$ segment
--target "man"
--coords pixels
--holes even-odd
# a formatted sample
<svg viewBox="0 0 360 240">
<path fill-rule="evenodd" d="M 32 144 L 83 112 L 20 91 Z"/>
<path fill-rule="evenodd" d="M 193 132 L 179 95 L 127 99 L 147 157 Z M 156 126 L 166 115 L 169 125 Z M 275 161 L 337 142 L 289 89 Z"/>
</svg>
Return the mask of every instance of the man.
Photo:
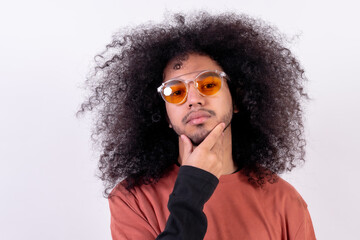
<svg viewBox="0 0 360 240">
<path fill-rule="evenodd" d="M 95 136 L 99 136 L 104 151 L 100 158 L 99 169 L 107 186 L 106 193 L 113 189 L 108 196 L 111 210 L 111 227 L 113 239 L 316 239 L 306 204 L 293 187 L 276 175 L 281 172 L 293 169 L 297 160 L 304 160 L 304 147 L 302 117 L 300 99 L 307 96 L 303 91 L 303 71 L 298 62 L 283 44 L 279 34 L 272 28 L 257 20 L 234 14 L 224 14 L 215 17 L 203 12 L 192 16 L 174 15 L 175 21 L 165 24 L 142 26 L 117 36 L 100 57 L 93 77 L 88 80 L 93 94 L 82 106 L 82 111 L 97 109 L 99 118 L 95 130 Z"/>
</svg>

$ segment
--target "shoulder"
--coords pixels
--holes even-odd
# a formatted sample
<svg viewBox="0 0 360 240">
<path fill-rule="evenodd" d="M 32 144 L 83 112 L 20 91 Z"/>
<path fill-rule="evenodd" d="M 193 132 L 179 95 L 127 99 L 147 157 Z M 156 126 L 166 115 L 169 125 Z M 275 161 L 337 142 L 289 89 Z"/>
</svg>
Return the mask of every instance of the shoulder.
<svg viewBox="0 0 360 240">
<path fill-rule="evenodd" d="M 154 239 L 161 231 L 164 227 L 169 213 L 166 206 L 168 201 L 169 195 L 173 187 L 177 175 L 178 167 L 174 165 L 158 182 L 150 184 L 138 186 L 129 190 L 125 188 L 126 179 L 121 182 L 114 188 L 109 197 L 109 204 L 111 216 L 111 230 L 114 239 Z"/>
<path fill-rule="evenodd" d="M 267 201 L 268 204 L 267 207 L 272 209 L 280 218 L 282 228 L 287 234 L 291 239 L 315 239 L 315 235 L 312 223 L 307 204 L 300 194 L 292 185 L 282 178 L 278 176 L 276 183 L 267 183 L 264 191 L 268 197 L 272 201 Z"/>
<path fill-rule="evenodd" d="M 279 209 L 281 209 L 283 217 L 283 223 L 292 239 L 316 239 L 315 234 L 307 204 L 297 190 L 289 183 L 283 179 L 279 177 L 277 182 L 268 187 L 273 191 L 278 202 L 277 204 Z"/>
<path fill-rule="evenodd" d="M 114 199 L 120 198 L 124 201 L 129 201 L 133 202 L 143 198 L 151 198 L 165 194 L 172 190 L 175 181 L 179 170 L 179 166 L 173 165 L 163 177 L 157 182 L 149 184 L 144 184 L 140 186 L 137 186 L 131 189 L 126 189 L 126 179 L 116 185 L 116 186 L 112 191 L 109 197 L 110 203 Z"/>
<path fill-rule="evenodd" d="M 268 170 L 264 169 L 263 179 L 261 180 L 262 184 L 257 184 L 258 178 L 254 173 L 250 173 L 250 175 L 244 171 L 240 171 L 235 174 L 226 177 L 223 182 L 232 180 L 232 181 L 236 180 L 236 183 L 241 184 L 242 189 L 252 194 L 258 198 L 262 199 L 262 202 L 267 202 L 270 204 L 276 203 L 279 204 L 300 204 L 304 208 L 308 207 L 305 202 L 297 190 L 292 185 L 277 174 L 273 173 Z"/>
<path fill-rule="evenodd" d="M 276 182 L 272 183 L 267 183 L 265 187 L 264 186 L 264 191 L 269 192 L 273 197 L 277 199 L 277 201 L 285 205 L 297 206 L 303 209 L 307 209 L 307 204 L 297 190 L 288 182 L 279 176 L 277 174 Z"/>
<path fill-rule="evenodd" d="M 167 204 L 169 197 L 174 185 L 179 168 L 174 165 L 158 182 L 139 186 L 129 190 L 125 188 L 126 179 L 121 182 L 114 188 L 109 197 L 109 204 L 111 215 L 111 229 L 114 236 L 134 236 L 130 239 L 154 239 L 154 236 L 157 236 L 165 226 L 167 217 L 169 216 L 169 212 L 167 208 Z M 145 238 L 143 237 L 145 233 L 153 237 Z M 124 237 L 120 237 L 119 238 L 124 239 Z"/>
</svg>

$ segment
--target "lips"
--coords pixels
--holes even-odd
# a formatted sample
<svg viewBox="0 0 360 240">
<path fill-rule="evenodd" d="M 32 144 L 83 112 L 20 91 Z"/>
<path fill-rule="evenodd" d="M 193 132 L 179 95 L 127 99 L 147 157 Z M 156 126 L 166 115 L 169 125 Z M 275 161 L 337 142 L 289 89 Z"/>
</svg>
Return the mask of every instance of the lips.
<svg viewBox="0 0 360 240">
<path fill-rule="evenodd" d="M 209 118 L 211 117 L 211 114 L 207 112 L 203 111 L 195 111 L 197 112 L 193 112 L 187 117 L 186 122 L 186 123 L 195 124 L 200 124 L 204 122 Z"/>
</svg>

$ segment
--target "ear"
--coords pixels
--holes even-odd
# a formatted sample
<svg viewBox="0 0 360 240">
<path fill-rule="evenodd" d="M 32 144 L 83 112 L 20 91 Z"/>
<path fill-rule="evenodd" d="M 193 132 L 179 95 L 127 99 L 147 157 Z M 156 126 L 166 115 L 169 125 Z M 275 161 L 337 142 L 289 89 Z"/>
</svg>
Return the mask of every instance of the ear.
<svg viewBox="0 0 360 240">
<path fill-rule="evenodd" d="M 166 115 L 166 119 L 169 125 L 169 128 L 173 128 L 171 123 L 170 122 L 170 121 L 167 114 Z"/>
<path fill-rule="evenodd" d="M 239 109 L 238 108 L 234 103 L 233 108 L 233 113 L 236 113 L 234 114 L 239 113 Z"/>
</svg>

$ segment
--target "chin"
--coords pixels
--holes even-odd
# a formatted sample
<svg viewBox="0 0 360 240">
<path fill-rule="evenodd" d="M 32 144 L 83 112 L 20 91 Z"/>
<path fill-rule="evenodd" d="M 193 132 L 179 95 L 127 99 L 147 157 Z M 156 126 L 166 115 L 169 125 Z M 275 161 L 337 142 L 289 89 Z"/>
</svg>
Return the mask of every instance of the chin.
<svg viewBox="0 0 360 240">
<path fill-rule="evenodd" d="M 205 138 L 201 139 L 194 139 L 196 140 L 190 139 L 193 146 L 197 146 L 200 145 Z"/>
<path fill-rule="evenodd" d="M 208 136 L 211 131 L 212 130 L 208 130 L 202 129 L 203 130 L 198 130 L 200 131 L 193 134 L 189 134 L 188 137 L 191 141 L 194 146 L 197 146 L 202 143 L 204 139 Z"/>
</svg>

